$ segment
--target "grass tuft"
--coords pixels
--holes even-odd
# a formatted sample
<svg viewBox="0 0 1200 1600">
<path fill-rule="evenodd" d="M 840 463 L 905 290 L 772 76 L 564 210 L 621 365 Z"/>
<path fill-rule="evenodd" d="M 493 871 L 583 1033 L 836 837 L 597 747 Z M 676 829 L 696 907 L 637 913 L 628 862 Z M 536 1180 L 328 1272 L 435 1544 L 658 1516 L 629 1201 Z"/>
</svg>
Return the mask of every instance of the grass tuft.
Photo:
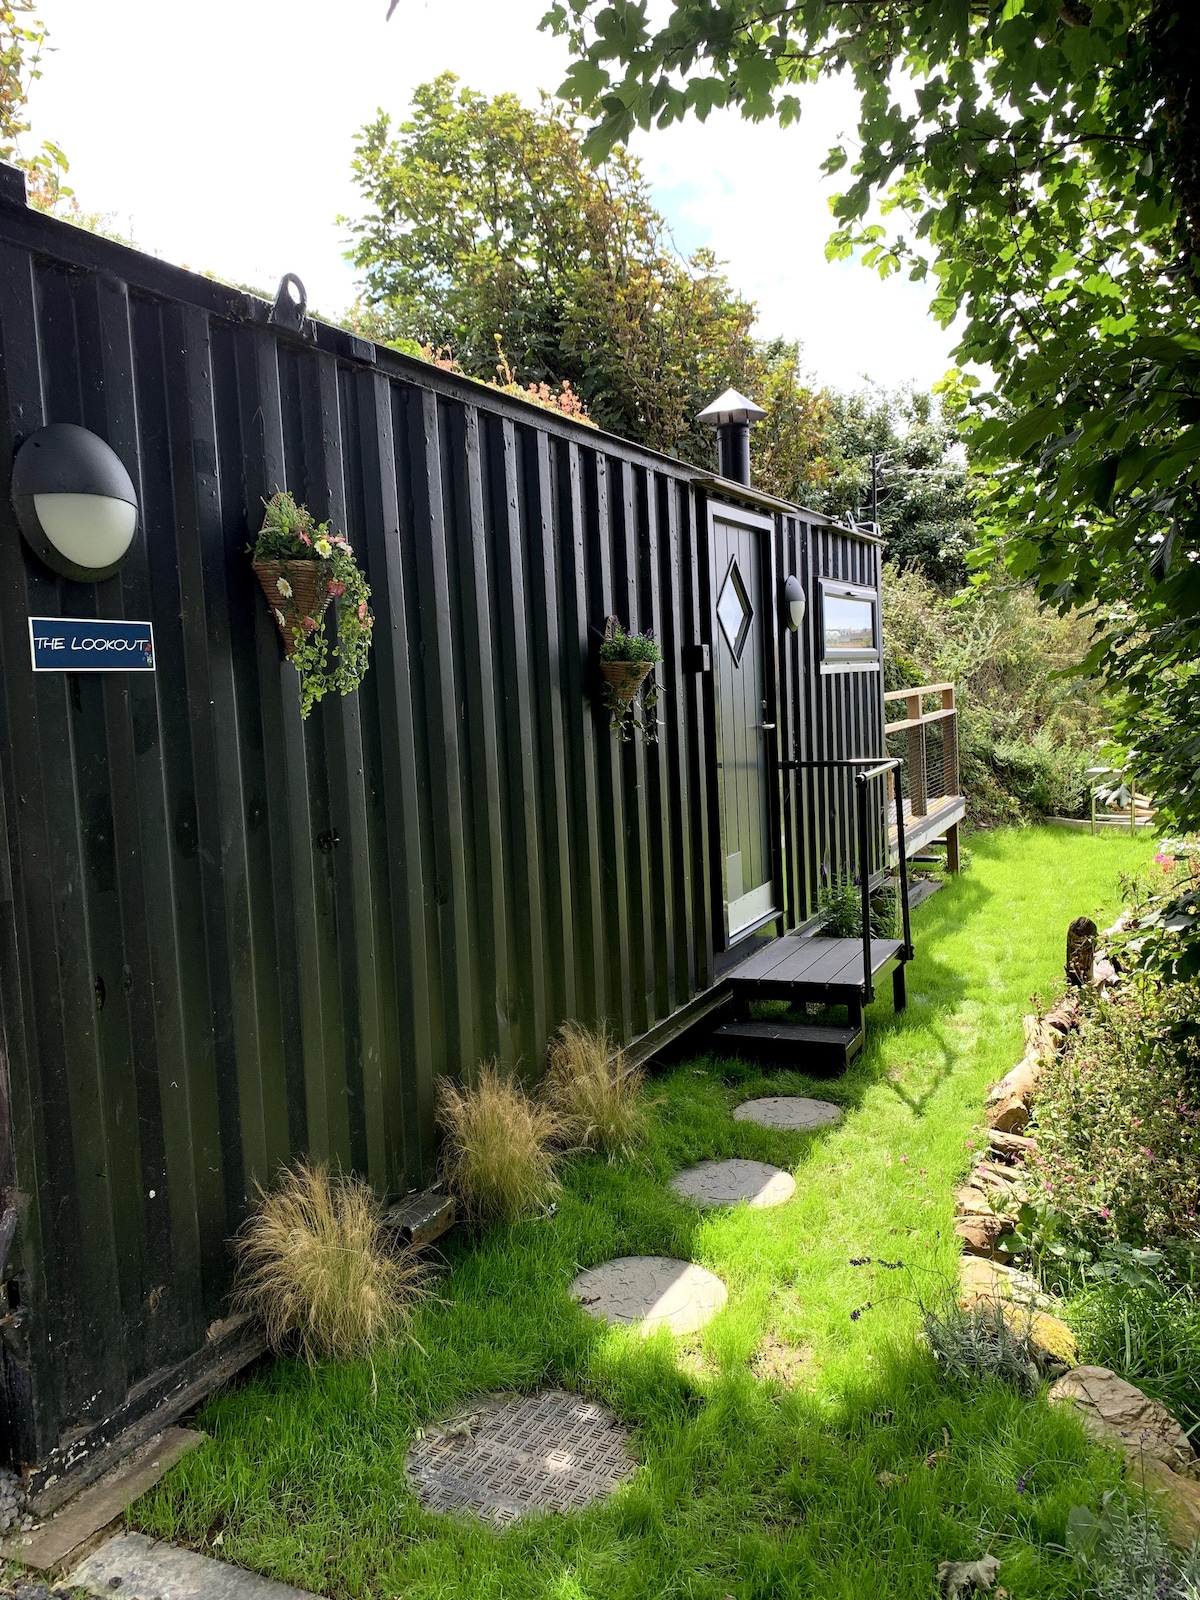
<svg viewBox="0 0 1200 1600">
<path fill-rule="evenodd" d="M 533 1100 L 517 1081 L 502 1074 L 496 1061 L 482 1063 L 475 1085 L 460 1087 L 447 1078 L 439 1079 L 437 1117 L 443 1130 L 442 1171 L 444 1180 L 471 1219 L 477 1223 L 512 1222 L 542 1210 L 559 1190 L 551 1146 L 559 1132 L 557 1116 L 550 1106 Z"/>
<path fill-rule="evenodd" d="M 414 1254 L 393 1252 L 383 1232 L 381 1204 L 367 1183 L 351 1175 L 331 1172 L 327 1162 L 314 1165 L 302 1160 L 282 1173 L 275 1189 L 259 1192 L 259 1202 L 234 1240 L 239 1263 L 235 1303 L 261 1320 L 273 1350 L 296 1350 L 311 1366 L 322 1360 L 346 1361 L 368 1356 L 381 1344 L 396 1339 L 406 1328 L 413 1302 L 420 1297 L 422 1269 Z"/>
<path fill-rule="evenodd" d="M 645 1135 L 648 1115 L 639 1094 L 645 1077 L 641 1070 L 627 1067 L 624 1055 L 607 1032 L 591 1030 L 570 1020 L 562 1025 L 550 1045 L 547 1074 L 542 1087 L 543 1100 L 553 1112 L 565 1141 L 575 1148 L 600 1152 L 611 1159 L 628 1154 Z"/>
</svg>

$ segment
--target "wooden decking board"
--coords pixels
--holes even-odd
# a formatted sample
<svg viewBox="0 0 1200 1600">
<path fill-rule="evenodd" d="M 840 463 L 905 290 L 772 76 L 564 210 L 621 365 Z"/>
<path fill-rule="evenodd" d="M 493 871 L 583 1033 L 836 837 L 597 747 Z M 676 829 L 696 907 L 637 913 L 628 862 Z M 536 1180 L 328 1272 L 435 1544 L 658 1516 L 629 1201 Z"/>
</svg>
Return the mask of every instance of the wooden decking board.
<svg viewBox="0 0 1200 1600">
<path fill-rule="evenodd" d="M 849 1027 L 824 1026 L 751 1021 L 727 1023 L 714 1031 L 714 1037 L 722 1039 L 739 1039 L 783 1043 L 828 1044 L 848 1049 L 859 1038 L 861 1030 Z"/>
<path fill-rule="evenodd" d="M 773 942 L 775 948 L 759 951 L 726 975 L 735 985 L 756 984 L 786 985 L 790 984 L 850 986 L 861 982 L 863 954 L 861 941 L 856 939 L 828 939 L 815 937 L 784 937 Z M 872 976 L 900 954 L 902 943 L 895 940 L 873 940 L 871 946 Z"/>
</svg>

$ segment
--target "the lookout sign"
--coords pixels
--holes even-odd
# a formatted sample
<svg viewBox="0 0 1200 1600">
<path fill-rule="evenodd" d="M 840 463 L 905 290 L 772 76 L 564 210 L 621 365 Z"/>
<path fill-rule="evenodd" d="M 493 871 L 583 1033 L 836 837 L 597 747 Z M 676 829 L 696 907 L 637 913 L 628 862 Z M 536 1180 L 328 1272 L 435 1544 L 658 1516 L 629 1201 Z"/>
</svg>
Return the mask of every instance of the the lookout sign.
<svg viewBox="0 0 1200 1600">
<path fill-rule="evenodd" d="M 147 622 L 59 618 L 29 618 L 32 663 L 34 671 L 154 671 L 153 627 Z"/>
</svg>

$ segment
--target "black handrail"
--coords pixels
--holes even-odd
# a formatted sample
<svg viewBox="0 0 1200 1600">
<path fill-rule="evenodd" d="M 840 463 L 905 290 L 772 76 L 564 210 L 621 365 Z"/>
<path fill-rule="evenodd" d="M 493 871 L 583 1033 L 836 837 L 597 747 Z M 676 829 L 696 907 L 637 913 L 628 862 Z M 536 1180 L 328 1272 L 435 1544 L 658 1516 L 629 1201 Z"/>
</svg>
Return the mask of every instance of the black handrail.
<svg viewBox="0 0 1200 1600">
<path fill-rule="evenodd" d="M 855 782 L 855 803 L 859 853 L 865 1002 L 869 1004 L 875 998 L 871 955 L 869 845 L 865 796 L 868 783 L 894 770 L 898 770 L 904 765 L 900 758 L 863 758 L 828 759 L 779 761 L 779 768 L 786 770 L 834 768 L 853 771 Z M 903 942 L 900 958 L 906 962 L 913 959 L 907 867 L 901 787 L 898 781 L 895 786 L 896 798 L 898 863 L 901 891 Z"/>
</svg>

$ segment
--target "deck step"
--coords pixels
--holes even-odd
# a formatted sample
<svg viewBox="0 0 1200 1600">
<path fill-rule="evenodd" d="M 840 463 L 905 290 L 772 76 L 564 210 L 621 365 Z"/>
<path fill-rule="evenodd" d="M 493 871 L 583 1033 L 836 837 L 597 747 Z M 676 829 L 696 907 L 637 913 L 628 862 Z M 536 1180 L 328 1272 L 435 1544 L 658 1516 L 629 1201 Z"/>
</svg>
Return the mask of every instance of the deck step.
<svg viewBox="0 0 1200 1600">
<path fill-rule="evenodd" d="M 713 1047 L 740 1054 L 769 1056 L 777 1060 L 786 1056 L 801 1065 L 812 1064 L 847 1066 L 863 1046 L 862 1028 L 796 1024 L 762 1021 L 734 1021 L 717 1028 L 712 1035 Z"/>
</svg>

